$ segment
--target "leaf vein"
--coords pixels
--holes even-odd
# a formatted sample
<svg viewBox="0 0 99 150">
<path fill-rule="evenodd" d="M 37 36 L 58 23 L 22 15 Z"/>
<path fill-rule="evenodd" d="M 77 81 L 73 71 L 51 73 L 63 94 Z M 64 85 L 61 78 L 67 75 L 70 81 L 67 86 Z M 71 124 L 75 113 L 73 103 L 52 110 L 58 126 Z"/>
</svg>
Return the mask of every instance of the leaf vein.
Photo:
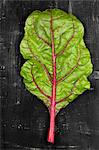
<svg viewBox="0 0 99 150">
<path fill-rule="evenodd" d="M 37 88 L 41 93 L 42 94 L 46 97 L 51 100 L 51 96 L 48 95 L 43 92 L 43 91 L 39 86 L 35 80 L 34 76 L 32 72 L 32 70 L 33 66 L 32 65 L 31 70 L 32 80 L 35 84 Z"/>
</svg>

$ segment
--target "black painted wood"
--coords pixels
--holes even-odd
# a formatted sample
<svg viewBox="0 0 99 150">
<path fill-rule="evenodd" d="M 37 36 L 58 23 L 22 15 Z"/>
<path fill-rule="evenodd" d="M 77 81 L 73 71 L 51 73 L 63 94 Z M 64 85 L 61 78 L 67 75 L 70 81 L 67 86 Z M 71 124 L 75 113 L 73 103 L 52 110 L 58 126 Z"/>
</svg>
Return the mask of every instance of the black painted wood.
<svg viewBox="0 0 99 150">
<path fill-rule="evenodd" d="M 1 10 L 0 25 L 0 60 L 1 64 L 0 69 L 1 77 L 0 75 L 1 85 L 1 107 L 2 113 L 1 117 L 2 125 L 2 150 L 8 149 L 13 150 L 19 149 L 20 150 L 33 148 L 48 149 L 57 148 L 61 149 L 74 150 L 99 150 L 99 1 L 93 0 L 86 1 L 84 0 L 68 0 L 57 0 L 53 1 L 41 0 L 2 0 L 0 3 Z M 54 146 L 46 142 L 47 130 L 49 126 L 49 115 L 48 111 L 46 107 L 37 97 L 32 95 L 25 89 L 24 85 L 20 76 L 20 69 L 24 61 L 19 51 L 19 45 L 24 33 L 24 24 L 27 17 L 31 12 L 37 9 L 42 10 L 49 8 L 53 8 L 56 7 L 69 12 L 70 12 L 77 16 L 82 22 L 85 28 L 85 36 L 84 36 L 86 44 L 90 51 L 92 57 L 92 61 L 94 66 L 94 70 L 93 74 L 89 79 L 91 82 L 92 86 L 90 91 L 87 91 L 80 96 L 72 103 L 68 106 L 60 111 L 56 118 L 56 138 Z"/>
</svg>

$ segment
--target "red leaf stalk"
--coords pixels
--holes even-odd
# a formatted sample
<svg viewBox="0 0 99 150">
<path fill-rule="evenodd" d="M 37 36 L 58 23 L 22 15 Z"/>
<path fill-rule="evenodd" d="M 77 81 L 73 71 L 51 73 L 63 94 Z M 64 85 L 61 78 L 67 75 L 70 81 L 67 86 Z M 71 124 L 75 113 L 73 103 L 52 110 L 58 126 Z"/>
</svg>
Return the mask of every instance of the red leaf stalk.
<svg viewBox="0 0 99 150">
<path fill-rule="evenodd" d="M 53 73 L 52 88 L 52 96 L 51 100 L 50 113 L 50 126 L 48 134 L 48 140 L 47 138 L 48 142 L 54 143 L 55 128 L 55 112 L 56 98 L 56 57 L 54 43 L 54 37 L 53 22 L 52 16 L 51 14 L 51 18 L 50 22 L 51 28 L 50 27 L 52 39 L 52 57 L 53 69 Z"/>
</svg>

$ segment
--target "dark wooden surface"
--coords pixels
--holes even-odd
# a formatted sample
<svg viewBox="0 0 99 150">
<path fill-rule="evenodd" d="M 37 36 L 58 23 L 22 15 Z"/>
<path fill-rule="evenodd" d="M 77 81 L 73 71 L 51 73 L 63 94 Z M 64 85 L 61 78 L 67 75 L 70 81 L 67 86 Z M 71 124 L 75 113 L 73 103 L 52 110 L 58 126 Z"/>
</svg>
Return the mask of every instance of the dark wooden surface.
<svg viewBox="0 0 99 150">
<path fill-rule="evenodd" d="M 99 150 L 99 1 L 93 0 L 86 1 L 84 0 L 58 0 L 54 1 L 24 0 L 2 0 L 0 3 L 1 10 L 0 8 L 1 15 L 0 20 L 0 60 L 1 64 L 0 69 L 0 75 L 1 85 L 0 89 L 1 93 L 1 108 L 2 114 L 1 113 L 2 132 L 2 137 L 1 139 L 2 143 L 2 150 L 14 150 L 18 149 L 20 150 L 36 148 L 43 149 L 51 149 L 82 150 Z M 87 91 L 80 96 L 72 103 L 68 106 L 60 111 L 56 118 L 56 137 L 55 143 L 53 146 L 46 141 L 48 126 L 49 128 L 49 115 L 48 111 L 46 107 L 37 97 L 30 94 L 25 88 L 19 73 L 24 60 L 21 55 L 19 51 L 19 45 L 24 33 L 24 24 L 27 17 L 31 12 L 37 9 L 42 10 L 49 8 L 53 8 L 55 7 L 59 8 L 65 11 L 73 13 L 75 15 L 81 20 L 85 27 L 85 40 L 86 44 L 90 51 L 92 57 L 92 61 L 94 66 L 94 73 L 88 78 L 91 82 L 91 87 L 90 91 Z"/>
</svg>

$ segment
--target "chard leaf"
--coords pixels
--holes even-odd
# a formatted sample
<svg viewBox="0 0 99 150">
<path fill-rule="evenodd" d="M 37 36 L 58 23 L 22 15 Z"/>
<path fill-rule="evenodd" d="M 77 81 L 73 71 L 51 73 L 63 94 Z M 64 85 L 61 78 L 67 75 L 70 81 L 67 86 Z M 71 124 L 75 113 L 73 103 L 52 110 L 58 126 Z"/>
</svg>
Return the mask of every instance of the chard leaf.
<svg viewBox="0 0 99 150">
<path fill-rule="evenodd" d="M 61 108 L 65 107 L 71 102 L 79 95 L 83 93 L 85 90 L 90 89 L 90 83 L 87 78 L 92 72 L 92 65 L 89 52 L 85 44 L 83 39 L 84 33 L 84 28 L 82 24 L 76 17 L 61 10 L 57 9 L 49 9 L 51 10 L 46 10 L 42 12 L 38 11 L 33 11 L 27 19 L 25 23 L 25 33 L 20 45 L 20 51 L 26 61 L 23 65 L 21 69 L 21 75 L 24 79 L 24 83 L 26 87 L 31 93 L 35 95 L 44 102 L 49 109 L 50 113 L 50 128 L 48 137 L 48 141 L 54 143 L 54 126 L 52 122 L 54 122 L 55 116 Z"/>
</svg>

